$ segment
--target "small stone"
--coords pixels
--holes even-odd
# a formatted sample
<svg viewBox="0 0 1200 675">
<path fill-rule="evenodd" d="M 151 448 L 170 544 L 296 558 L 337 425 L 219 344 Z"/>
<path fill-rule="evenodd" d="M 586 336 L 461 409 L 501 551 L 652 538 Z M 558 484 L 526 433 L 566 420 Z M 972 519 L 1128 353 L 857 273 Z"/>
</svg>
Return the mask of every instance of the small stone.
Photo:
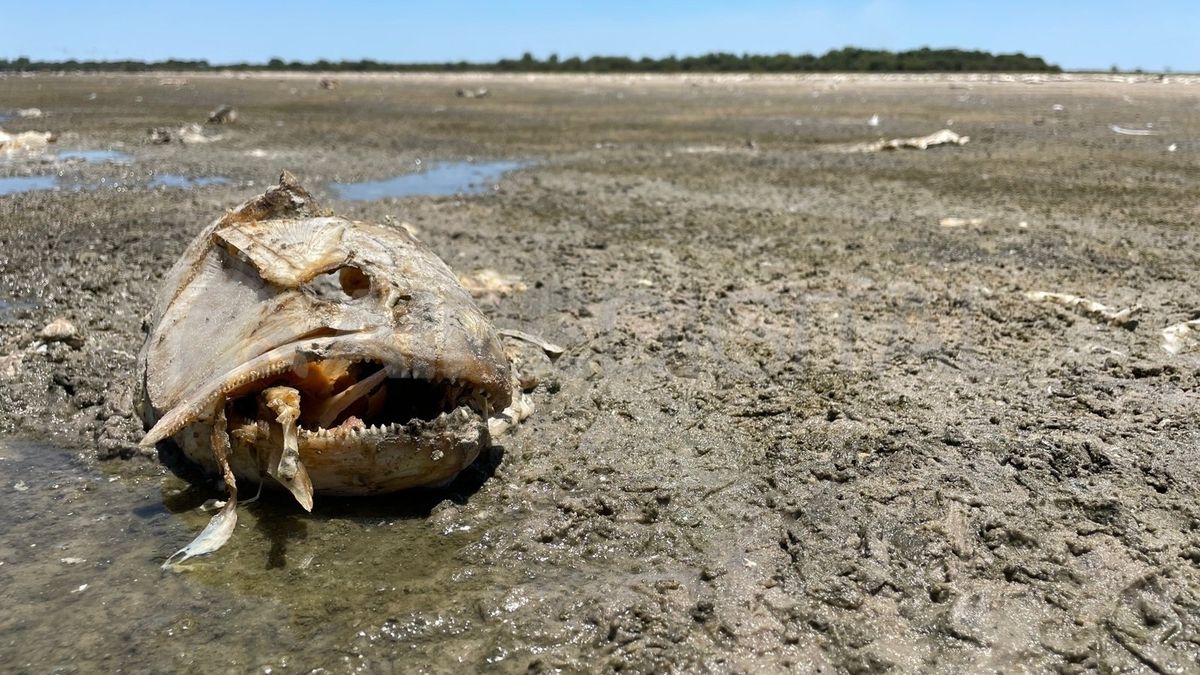
<svg viewBox="0 0 1200 675">
<path fill-rule="evenodd" d="M 48 342 L 63 342 L 75 347 L 77 347 L 82 344 L 82 340 L 75 325 L 64 318 L 60 317 L 55 319 L 45 326 L 39 333 L 39 337 Z"/>
</svg>

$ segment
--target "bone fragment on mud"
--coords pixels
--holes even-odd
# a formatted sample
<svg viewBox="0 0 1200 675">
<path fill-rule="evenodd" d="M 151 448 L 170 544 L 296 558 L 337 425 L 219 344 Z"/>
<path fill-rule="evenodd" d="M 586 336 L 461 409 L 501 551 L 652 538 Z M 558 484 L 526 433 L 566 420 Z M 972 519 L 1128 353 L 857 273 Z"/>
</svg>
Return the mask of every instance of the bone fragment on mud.
<svg viewBox="0 0 1200 675">
<path fill-rule="evenodd" d="M 464 274 L 459 276 L 459 282 L 476 300 L 485 300 L 492 303 L 497 303 L 504 298 L 527 290 L 527 285 L 517 275 L 504 275 L 493 269 L 483 269 L 471 274 Z"/>
<path fill-rule="evenodd" d="M 1050 302 L 1077 310 L 1090 317 L 1103 320 L 1114 326 L 1121 327 L 1131 323 L 1134 315 L 1144 309 L 1140 304 L 1120 310 L 1116 310 L 1096 301 L 1070 294 L 1040 291 L 1030 291 L 1025 294 L 1027 299 L 1039 302 Z"/>
<path fill-rule="evenodd" d="M 1111 131 L 1120 135 L 1139 136 L 1152 136 L 1159 135 L 1161 132 L 1151 129 L 1135 129 L 1123 127 L 1115 124 L 1110 124 L 1109 127 Z"/>
<path fill-rule="evenodd" d="M 1188 321 L 1174 324 L 1162 330 L 1163 341 L 1162 348 L 1167 352 L 1173 355 L 1192 350 L 1200 345 L 1200 319 L 1195 319 Z"/>
<path fill-rule="evenodd" d="M 539 337 L 526 332 L 514 329 L 498 329 L 497 331 L 500 335 L 530 343 L 543 350 L 544 353 L 552 359 L 556 358 L 565 352 L 564 348 Z"/>
<path fill-rule="evenodd" d="M 237 524 L 237 491 L 236 482 L 228 459 L 231 449 L 226 427 L 226 419 L 222 405 L 213 422 L 211 440 L 213 451 L 229 494 L 229 499 L 217 514 L 213 517 L 202 531 L 188 545 L 172 554 L 162 565 L 162 569 L 167 569 L 191 558 L 212 553 L 218 550 L 229 541 Z"/>
<path fill-rule="evenodd" d="M 925 150 L 931 147 L 942 145 L 963 145 L 969 142 L 970 137 L 958 134 L 948 129 L 943 129 L 926 136 L 920 137 L 899 138 L 868 143 L 851 146 L 848 150 L 852 152 L 877 152 L 904 149 L 914 149 Z"/>
<path fill-rule="evenodd" d="M 953 228 L 967 226 L 977 226 L 983 224 L 984 220 L 981 218 L 945 217 L 939 220 L 940 227 Z"/>
</svg>

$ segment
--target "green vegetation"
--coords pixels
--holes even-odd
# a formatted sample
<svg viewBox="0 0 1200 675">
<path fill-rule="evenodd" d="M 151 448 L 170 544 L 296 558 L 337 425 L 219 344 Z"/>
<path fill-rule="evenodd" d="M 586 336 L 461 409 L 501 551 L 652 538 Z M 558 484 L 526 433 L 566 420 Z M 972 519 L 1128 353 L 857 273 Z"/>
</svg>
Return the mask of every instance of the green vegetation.
<svg viewBox="0 0 1200 675">
<path fill-rule="evenodd" d="M 1040 58 L 1023 54 L 994 54 L 982 51 L 925 48 L 896 52 L 848 47 L 830 51 L 821 56 L 784 54 L 768 55 L 713 53 L 697 56 L 636 59 L 618 56 L 603 56 L 560 58 L 555 54 L 542 61 L 526 53 L 519 59 L 502 59 L 493 63 L 392 63 L 369 60 L 298 62 L 274 58 L 265 64 L 211 64 L 205 60 L 125 61 L 69 61 L 55 62 L 34 61 L 23 57 L 12 60 L 0 59 L 0 72 L 47 71 L 88 71 L 121 72 L 225 70 L 391 72 L 449 72 L 472 71 L 495 72 L 600 72 L 627 73 L 738 72 L 777 73 L 813 72 L 1061 72 L 1061 68 Z"/>
</svg>

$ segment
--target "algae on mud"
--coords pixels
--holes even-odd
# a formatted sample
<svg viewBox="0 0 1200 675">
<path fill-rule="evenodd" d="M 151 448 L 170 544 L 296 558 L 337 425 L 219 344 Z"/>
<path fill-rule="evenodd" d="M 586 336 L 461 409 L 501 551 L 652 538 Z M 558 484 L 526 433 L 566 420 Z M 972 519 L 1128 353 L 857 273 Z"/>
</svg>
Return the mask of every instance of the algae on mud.
<svg viewBox="0 0 1200 675">
<path fill-rule="evenodd" d="M 13 106 L 37 106 L 96 147 L 133 147 L 148 128 L 197 118 L 219 101 L 236 101 L 241 117 L 219 144 L 137 146 L 134 165 L 80 164 L 81 180 L 131 180 L 147 171 L 231 178 L 166 201 L 149 190 L 33 192 L 0 196 L 0 296 L 25 303 L 0 315 L 0 354 L 22 354 L 20 375 L 0 386 L 0 426 L 7 437 L 40 436 L 84 455 L 43 480 L 25 462 L 1 463 L 4 490 L 39 503 L 0 518 L 0 575 L 22 602 L 1 623 L 0 660 L 39 667 L 69 643 L 75 668 L 95 671 L 122 659 L 184 671 L 261 668 L 331 669 L 802 670 L 1190 670 L 1197 664 L 1197 372 L 1197 351 L 1164 352 L 1162 329 L 1195 320 L 1197 158 L 1184 141 L 1200 134 L 1193 81 L 1047 77 L 660 77 L 348 76 L 324 90 L 315 76 L 187 76 L 187 85 L 164 90 L 153 76 L 2 78 L 0 92 Z M 192 235 L 197 212 L 209 213 L 275 176 L 279 162 L 304 166 L 309 185 L 383 179 L 400 166 L 470 157 L 538 159 L 484 195 L 387 199 L 338 205 L 356 219 L 407 221 L 458 272 L 489 268 L 522 277 L 529 289 L 485 308 L 498 327 L 532 331 L 568 349 L 552 365 L 532 347 L 526 361 L 542 373 L 538 417 L 474 470 L 474 483 L 398 501 L 350 502 L 306 517 L 282 499 L 247 508 L 235 543 L 193 574 L 159 576 L 153 554 L 193 534 L 207 517 L 192 509 L 217 491 L 166 500 L 179 514 L 165 512 L 154 462 L 95 460 L 137 454 L 127 383 L 154 285 Z M 828 150 L 878 138 L 916 136 L 948 126 L 972 143 L 923 153 L 845 154 Z M 1136 324 L 1122 329 L 1023 294 L 1041 289 L 1099 299 L 1111 307 L 1144 306 Z M 88 336 L 82 348 L 31 349 L 35 332 L 53 316 L 67 316 Z M 34 565 L 29 557 L 92 534 L 111 550 L 110 578 L 82 575 L 93 551 L 62 550 Z M 123 477 L 69 501 L 45 502 L 72 479 L 98 470 Z M 1112 134 L 1113 121 L 1154 122 L 1156 138 Z M 981 217 L 976 227 L 941 228 L 947 213 Z M 454 90 L 483 85 L 492 96 L 461 101 Z"/>
</svg>

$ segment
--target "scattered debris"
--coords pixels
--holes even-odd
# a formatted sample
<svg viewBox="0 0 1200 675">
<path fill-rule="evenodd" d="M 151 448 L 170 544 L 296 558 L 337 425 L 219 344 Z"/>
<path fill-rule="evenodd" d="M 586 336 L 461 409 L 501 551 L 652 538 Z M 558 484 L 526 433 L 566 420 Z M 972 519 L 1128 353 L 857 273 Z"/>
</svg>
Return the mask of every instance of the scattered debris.
<svg viewBox="0 0 1200 675">
<path fill-rule="evenodd" d="M 552 361 L 566 351 L 562 347 L 526 332 L 514 329 L 497 329 L 500 335 L 505 336 L 530 343 L 540 348 Z"/>
<path fill-rule="evenodd" d="M 1140 304 L 1120 310 L 1115 310 L 1098 302 L 1070 294 L 1039 291 L 1032 291 L 1025 294 L 1027 299 L 1040 302 L 1047 301 L 1080 311 L 1090 317 L 1107 321 L 1111 326 L 1124 327 L 1134 322 L 1133 316 L 1144 308 Z"/>
<path fill-rule="evenodd" d="M 1151 129 L 1135 129 L 1123 127 L 1115 124 L 1110 124 L 1109 128 L 1115 133 L 1123 135 L 1136 136 L 1155 136 L 1160 134 L 1159 131 Z"/>
<path fill-rule="evenodd" d="M 89 588 L 89 584 L 85 583 L 70 592 L 73 594 L 81 593 L 85 591 Z"/>
<path fill-rule="evenodd" d="M 340 82 L 336 79 L 330 78 L 323 78 L 319 80 L 319 84 L 320 88 L 327 90 L 332 90 L 336 89 L 340 86 Z"/>
<path fill-rule="evenodd" d="M 158 82 L 159 86 L 170 86 L 179 87 L 186 86 L 188 82 L 187 78 L 168 77 L 166 78 L 160 78 Z"/>
<path fill-rule="evenodd" d="M 156 128 L 149 130 L 149 143 L 157 144 L 179 143 L 183 145 L 208 143 L 222 139 L 222 135 L 206 135 L 201 125 L 192 123 L 176 129 Z"/>
<path fill-rule="evenodd" d="M 19 481 L 12 486 L 15 491 L 22 492 L 28 491 L 28 487 L 26 483 L 22 481 Z"/>
<path fill-rule="evenodd" d="M 456 96 L 462 98 L 484 98 L 490 96 L 490 91 L 485 87 L 480 87 L 476 89 L 463 89 L 461 88 L 456 91 Z"/>
<path fill-rule="evenodd" d="M 64 318 L 60 317 L 55 319 L 45 326 L 39 333 L 39 337 L 46 342 L 50 343 L 55 342 L 63 342 L 77 348 L 82 345 L 83 340 L 74 324 Z"/>
<path fill-rule="evenodd" d="M 0 380 L 8 380 L 15 379 L 20 373 L 24 355 L 19 352 L 0 357 Z"/>
<path fill-rule="evenodd" d="M 57 137 L 51 132 L 28 131 L 15 134 L 10 134 L 0 130 L 0 155 L 10 157 L 23 154 L 30 155 L 39 154 L 45 150 L 48 145 L 56 141 Z"/>
<path fill-rule="evenodd" d="M 59 559 L 62 564 L 72 565 L 81 564 L 87 561 L 83 558 L 75 557 L 66 557 Z"/>
<path fill-rule="evenodd" d="M 502 299 L 510 295 L 526 291 L 528 286 L 520 280 L 520 276 L 505 276 L 492 269 L 482 269 L 472 274 L 459 276 L 459 282 L 474 298 L 496 304 Z"/>
<path fill-rule="evenodd" d="M 889 151 L 909 148 L 923 150 L 940 145 L 963 145 L 969 142 L 969 136 L 960 135 L 948 129 L 943 129 L 923 137 L 899 138 L 851 146 L 850 151 L 855 152 L 872 152 Z"/>
<path fill-rule="evenodd" d="M 500 413 L 489 418 L 488 423 L 489 435 L 494 438 L 499 438 L 522 421 L 528 418 L 534 410 L 532 401 L 526 393 L 514 394 L 512 404 Z"/>
<path fill-rule="evenodd" d="M 953 228 L 965 226 L 977 226 L 983 224 L 984 220 L 985 219 L 979 218 L 944 217 L 939 222 L 940 227 Z"/>
<path fill-rule="evenodd" d="M 32 107 L 31 108 L 19 109 L 14 112 L 18 117 L 34 119 L 41 118 L 44 116 L 43 112 L 40 108 Z"/>
<path fill-rule="evenodd" d="M 1051 108 L 1053 112 L 1063 112 L 1065 111 L 1065 107 L 1061 104 L 1053 104 Z"/>
<path fill-rule="evenodd" d="M 1200 319 L 1194 319 L 1189 321 L 1174 324 L 1162 330 L 1163 341 L 1162 348 L 1167 352 L 1174 355 L 1200 346 Z"/>
<path fill-rule="evenodd" d="M 880 123 L 880 119 L 878 114 L 873 114 L 869 119 L 867 123 L 869 127 L 878 127 Z"/>
<path fill-rule="evenodd" d="M 1178 148 L 1178 146 L 1176 143 L 1172 143 L 1168 146 L 1167 151 L 1170 152 L 1176 152 Z"/>
<path fill-rule="evenodd" d="M 225 124 L 230 124 L 236 122 L 238 115 L 237 110 L 232 106 L 228 104 L 224 104 L 211 111 L 207 119 L 207 123 L 220 125 Z"/>
</svg>

